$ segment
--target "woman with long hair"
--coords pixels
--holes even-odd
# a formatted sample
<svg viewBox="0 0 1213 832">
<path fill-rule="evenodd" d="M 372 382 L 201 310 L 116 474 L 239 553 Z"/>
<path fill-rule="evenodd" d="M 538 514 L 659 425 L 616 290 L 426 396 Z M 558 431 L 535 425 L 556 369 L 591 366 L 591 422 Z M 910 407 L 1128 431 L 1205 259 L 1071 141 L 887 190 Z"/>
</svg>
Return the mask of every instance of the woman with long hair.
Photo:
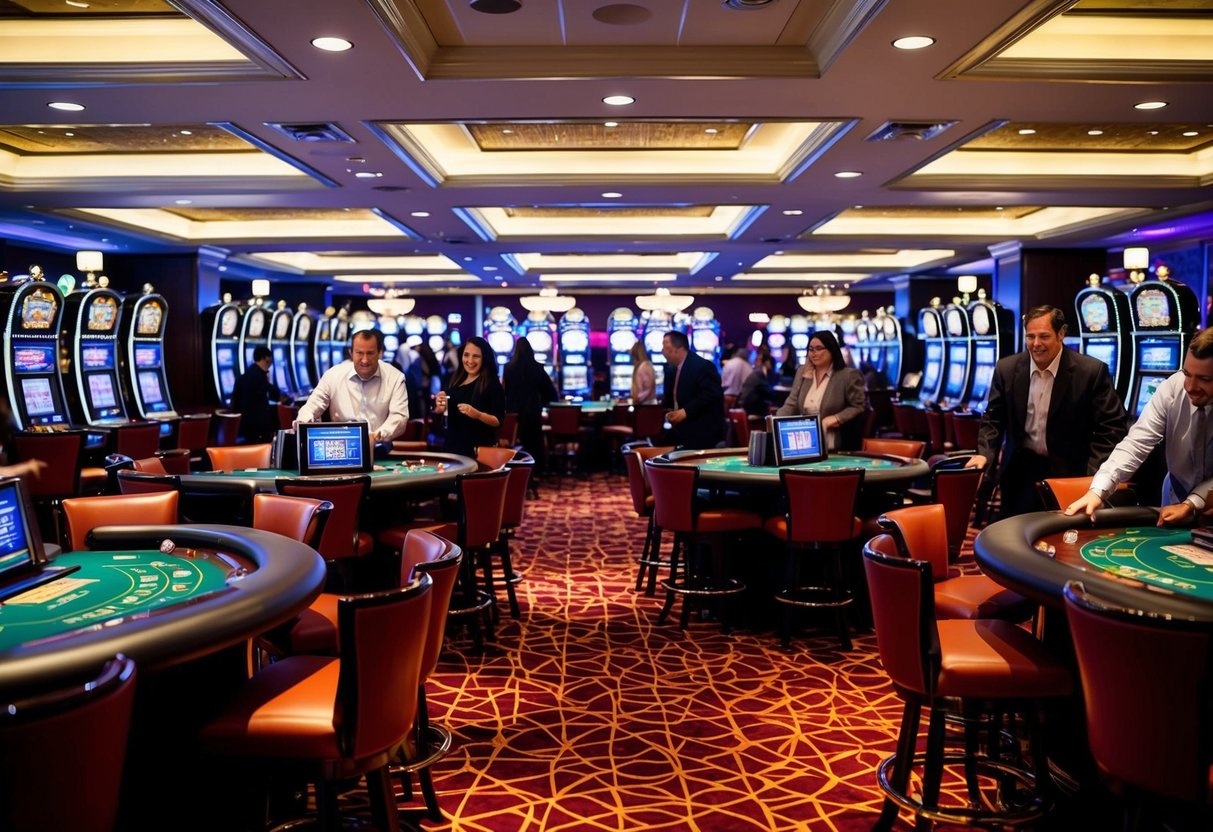
<svg viewBox="0 0 1213 832">
<path fill-rule="evenodd" d="M 542 430 L 542 414 L 545 404 L 558 400 L 558 393 L 552 380 L 544 368 L 535 358 L 533 347 L 525 337 L 516 340 L 513 353 L 503 372 L 506 411 L 518 414 L 518 443 L 543 467 L 544 448 Z"/>
<path fill-rule="evenodd" d="M 790 392 L 785 402 L 777 411 L 777 415 L 820 415 L 822 428 L 826 430 L 830 450 L 856 450 L 861 442 L 861 436 L 855 434 L 854 427 L 862 427 L 866 404 L 864 380 L 859 371 L 847 366 L 838 342 L 833 332 L 826 330 L 818 330 L 810 335 L 807 362 L 797 373 Z"/>
<path fill-rule="evenodd" d="M 633 371 L 631 385 L 631 401 L 632 405 L 647 404 L 654 404 L 658 402 L 656 390 L 655 369 L 646 350 L 642 341 L 638 339 L 631 348 L 630 353 L 633 364 Z"/>
<path fill-rule="evenodd" d="M 504 393 L 496 372 L 496 356 L 491 346 L 481 337 L 473 336 L 461 345 L 458 352 L 458 366 L 451 379 L 449 389 L 437 395 L 434 412 L 448 416 L 444 451 L 474 457 L 476 448 L 482 446 L 495 446 L 505 410 Z"/>
</svg>

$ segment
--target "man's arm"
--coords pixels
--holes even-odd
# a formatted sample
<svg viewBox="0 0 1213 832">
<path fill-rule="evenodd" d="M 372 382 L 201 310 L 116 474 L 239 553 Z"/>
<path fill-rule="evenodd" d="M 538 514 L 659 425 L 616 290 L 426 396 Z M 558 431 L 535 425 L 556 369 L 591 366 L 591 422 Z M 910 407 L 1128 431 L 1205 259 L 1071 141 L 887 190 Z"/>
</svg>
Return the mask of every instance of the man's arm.
<svg viewBox="0 0 1213 832">
<path fill-rule="evenodd" d="M 986 408 L 982 415 L 979 425 L 977 452 L 966 463 L 965 468 L 991 469 L 997 459 L 1005 434 L 1009 403 L 1006 374 L 1009 368 L 1000 361 L 996 366 L 991 382 Z"/>
<path fill-rule="evenodd" d="M 377 432 L 376 441 L 383 442 L 390 441 L 403 433 L 409 418 L 409 412 L 407 392 L 403 374 L 393 375 L 393 380 L 389 387 L 387 399 L 387 412 Z"/>
<path fill-rule="evenodd" d="M 792 385 L 792 387 L 784 402 L 777 410 L 776 415 L 781 416 L 798 414 L 800 410 L 800 403 L 803 398 L 803 392 L 802 388 L 804 384 L 807 376 L 802 373 L 797 373 Z"/>
<path fill-rule="evenodd" d="M 1117 444 L 1108 457 L 1092 478 L 1091 491 L 1102 500 L 1107 498 L 1120 483 L 1129 480 L 1152 450 L 1164 441 L 1166 428 L 1166 408 L 1172 405 L 1174 397 L 1160 389 L 1149 401 L 1141 416 L 1132 426 L 1125 437 Z M 1179 395 L 1186 396 L 1180 388 Z"/>
</svg>

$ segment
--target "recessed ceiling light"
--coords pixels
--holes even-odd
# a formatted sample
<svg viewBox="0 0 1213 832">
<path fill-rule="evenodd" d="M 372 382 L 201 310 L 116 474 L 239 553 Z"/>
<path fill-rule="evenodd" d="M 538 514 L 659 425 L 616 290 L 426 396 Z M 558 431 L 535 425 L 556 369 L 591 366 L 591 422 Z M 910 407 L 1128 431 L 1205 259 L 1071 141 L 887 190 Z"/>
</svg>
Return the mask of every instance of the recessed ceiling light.
<svg viewBox="0 0 1213 832">
<path fill-rule="evenodd" d="M 431 216 L 430 212 L 426 211 L 415 211 L 411 212 L 410 216 L 417 218 L 425 218 Z"/>
<path fill-rule="evenodd" d="M 346 51 L 352 48 L 353 44 L 349 41 L 342 38 L 330 36 L 314 38 L 310 43 L 316 48 L 324 51 L 335 52 L 341 52 Z"/>
<path fill-rule="evenodd" d="M 181 130 L 180 132 L 179 130 L 179 135 L 186 136 L 188 136 L 193 135 L 192 131 L 188 130 Z"/>
<path fill-rule="evenodd" d="M 64 135 L 66 136 L 64 137 L 74 137 L 75 133 L 71 131 L 65 131 Z"/>
<path fill-rule="evenodd" d="M 180 205 L 187 205 L 192 204 L 192 199 L 174 199 L 175 204 Z"/>
<path fill-rule="evenodd" d="M 719 132 L 716 128 L 707 128 L 703 131 L 707 134 L 713 135 Z"/>
<path fill-rule="evenodd" d="M 604 123 L 604 127 L 609 128 L 613 128 L 618 127 L 619 123 L 615 121 L 608 121 Z"/>
<path fill-rule="evenodd" d="M 1019 135 L 1032 135 L 1038 132 L 1034 129 L 1028 128 L 1024 128 L 1017 131 Z"/>
<path fill-rule="evenodd" d="M 842 171 L 839 171 L 834 174 L 835 178 L 841 178 L 845 179 L 850 178 L 856 178 L 862 176 L 862 172 L 858 171 L 853 171 L 846 170 Z"/>
<path fill-rule="evenodd" d="M 892 45 L 896 48 L 904 50 L 915 50 L 924 48 L 932 45 L 936 42 L 933 37 L 921 36 L 908 36 L 899 38 L 893 41 Z"/>
<path fill-rule="evenodd" d="M 77 112 L 85 109 L 84 105 L 72 102 L 49 102 L 47 106 L 53 110 Z"/>
<path fill-rule="evenodd" d="M 466 256 L 462 258 L 464 262 L 469 262 L 473 260 L 474 258 L 470 256 Z"/>
<path fill-rule="evenodd" d="M 65 0 L 65 4 L 73 7 L 80 8 L 89 8 L 90 4 L 81 0 Z"/>
<path fill-rule="evenodd" d="M 723 277 L 721 276 L 715 276 L 714 280 L 716 281 L 714 282 L 719 282 L 723 281 Z"/>
<path fill-rule="evenodd" d="M 1145 110 L 1154 110 L 1164 108 L 1168 106 L 1168 102 L 1162 101 L 1146 101 L 1134 105 L 1134 109 Z"/>
<path fill-rule="evenodd" d="M 622 198 L 622 193 L 616 192 L 610 191 L 612 192 L 603 192 L 601 195 L 603 198 L 612 199 Z"/>
<path fill-rule="evenodd" d="M 631 96 L 619 94 L 617 95 L 611 95 L 607 96 L 602 99 L 603 103 L 613 106 L 626 106 L 634 103 L 635 99 Z"/>
<path fill-rule="evenodd" d="M 498 267 L 489 265 L 483 267 L 483 270 L 489 272 L 494 272 L 498 270 Z"/>
<path fill-rule="evenodd" d="M 512 134 L 515 132 L 511 129 L 509 128 L 505 128 L 501 130 L 502 135 L 503 134 Z"/>
<path fill-rule="evenodd" d="M 1198 131 L 1186 131 L 1181 134 L 1185 137 L 1195 137 L 1200 135 Z"/>
<path fill-rule="evenodd" d="M 1087 130 L 1087 135 L 1092 136 L 1099 136 L 1104 134 L 1104 131 L 1097 129 Z"/>
<path fill-rule="evenodd" d="M 357 178 L 362 178 L 366 179 L 373 178 L 379 178 L 383 176 L 382 172 L 363 171 L 358 171 L 353 175 Z"/>
<path fill-rule="evenodd" d="M 1001 211 L 1005 210 L 1004 206 L 996 206 L 996 211 Z"/>
<path fill-rule="evenodd" d="M 799 216 L 803 214 L 803 211 L 799 209 L 787 209 L 782 211 L 783 215 L 788 216 Z"/>
<path fill-rule="evenodd" d="M 1150 130 L 1149 132 L 1148 130 L 1148 135 L 1155 136 L 1159 135 L 1159 131 L 1155 130 Z"/>
</svg>

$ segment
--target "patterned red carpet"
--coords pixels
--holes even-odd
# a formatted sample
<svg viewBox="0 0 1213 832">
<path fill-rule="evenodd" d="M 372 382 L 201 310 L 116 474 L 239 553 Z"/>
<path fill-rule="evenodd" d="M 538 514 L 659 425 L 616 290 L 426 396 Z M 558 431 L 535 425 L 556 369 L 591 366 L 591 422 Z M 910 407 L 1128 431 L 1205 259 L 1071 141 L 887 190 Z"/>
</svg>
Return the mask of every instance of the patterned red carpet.
<svg viewBox="0 0 1213 832">
<path fill-rule="evenodd" d="M 877 662 L 874 635 L 860 635 L 852 652 L 841 653 L 832 637 L 809 630 L 785 654 L 772 632 L 722 634 L 715 623 L 696 621 L 684 632 L 675 623 L 654 624 L 661 600 L 634 593 L 635 555 L 642 549 L 644 526 L 631 510 L 623 478 L 598 475 L 543 485 L 540 499 L 531 501 L 517 544 L 514 566 L 526 576 L 518 588 L 523 614 L 519 622 L 503 618 L 498 645 L 481 658 L 450 651 L 429 684 L 431 713 L 455 732 L 455 750 L 433 772 L 448 823 L 425 823 L 428 829 L 502 832 L 583 830 L 867 830 L 877 817 L 881 801 L 874 769 L 893 749 L 901 705 Z"/>
</svg>

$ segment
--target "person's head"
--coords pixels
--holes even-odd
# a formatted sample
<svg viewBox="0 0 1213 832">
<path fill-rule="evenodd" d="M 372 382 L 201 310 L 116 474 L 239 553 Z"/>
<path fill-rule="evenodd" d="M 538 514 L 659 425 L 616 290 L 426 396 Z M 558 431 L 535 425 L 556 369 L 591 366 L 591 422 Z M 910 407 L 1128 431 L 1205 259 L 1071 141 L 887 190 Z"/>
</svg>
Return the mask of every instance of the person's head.
<svg viewBox="0 0 1213 832">
<path fill-rule="evenodd" d="M 254 348 L 253 355 L 253 362 L 267 371 L 273 362 L 272 352 L 267 346 L 259 346 Z"/>
<path fill-rule="evenodd" d="M 834 370 L 839 370 L 846 367 L 846 363 L 836 337 L 830 330 L 818 330 L 810 334 L 807 356 L 809 364 L 815 369 L 821 369 L 830 368 Z"/>
<path fill-rule="evenodd" d="M 687 355 L 689 350 L 689 342 L 686 334 L 676 330 L 671 330 L 664 333 L 662 344 L 662 352 L 667 362 L 673 365 L 680 365 Z"/>
<path fill-rule="evenodd" d="M 1064 312 L 1054 306 L 1042 305 L 1030 309 L 1024 316 L 1025 346 L 1037 368 L 1043 369 L 1050 365 L 1062 348 L 1064 336 L 1067 328 Z"/>
<path fill-rule="evenodd" d="M 1184 375 L 1184 388 L 1193 406 L 1200 407 L 1213 403 L 1213 327 L 1202 330 L 1194 337 L 1185 356 L 1182 370 Z"/>
<path fill-rule="evenodd" d="M 510 365 L 527 364 L 535 361 L 535 355 L 534 350 L 530 342 L 524 337 L 516 339 L 512 356 L 510 361 Z"/>
<path fill-rule="evenodd" d="M 630 350 L 630 355 L 633 365 L 637 366 L 642 363 L 650 360 L 649 355 L 642 341 L 637 338 Z"/>
<path fill-rule="evenodd" d="M 495 377 L 497 369 L 495 352 L 485 339 L 479 336 L 471 336 L 458 348 L 458 368 L 453 379 L 453 384 L 458 385 L 470 380 L 476 380 L 482 382 L 490 376 Z"/>
<path fill-rule="evenodd" d="M 351 345 L 351 356 L 357 375 L 364 380 L 373 377 L 378 370 L 379 361 L 384 351 L 383 333 L 377 329 L 361 330 L 353 335 Z"/>
</svg>

